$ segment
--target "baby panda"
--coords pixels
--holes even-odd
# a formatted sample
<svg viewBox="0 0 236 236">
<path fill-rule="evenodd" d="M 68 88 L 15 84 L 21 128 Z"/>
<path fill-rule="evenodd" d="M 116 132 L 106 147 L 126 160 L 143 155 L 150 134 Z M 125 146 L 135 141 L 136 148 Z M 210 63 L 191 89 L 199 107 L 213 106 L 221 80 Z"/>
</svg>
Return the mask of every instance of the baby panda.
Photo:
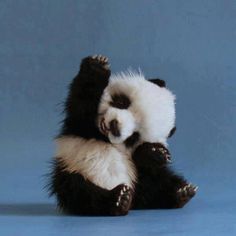
<svg viewBox="0 0 236 236">
<path fill-rule="evenodd" d="M 60 134 L 56 140 L 57 144 L 57 152 L 53 164 L 50 186 L 51 194 L 55 194 L 60 208 L 69 214 L 88 215 L 126 215 L 130 209 L 172 208 L 181 207 L 195 195 L 196 187 L 190 184 L 183 178 L 174 173 L 168 166 L 170 155 L 167 148 L 167 138 L 175 131 L 175 115 L 174 96 L 165 86 L 165 82 L 159 79 L 147 81 L 141 73 L 130 72 L 111 75 L 107 58 L 102 56 L 84 58 L 81 63 L 79 72 L 70 85 L 69 92 L 65 105 L 65 117 Z"/>
</svg>

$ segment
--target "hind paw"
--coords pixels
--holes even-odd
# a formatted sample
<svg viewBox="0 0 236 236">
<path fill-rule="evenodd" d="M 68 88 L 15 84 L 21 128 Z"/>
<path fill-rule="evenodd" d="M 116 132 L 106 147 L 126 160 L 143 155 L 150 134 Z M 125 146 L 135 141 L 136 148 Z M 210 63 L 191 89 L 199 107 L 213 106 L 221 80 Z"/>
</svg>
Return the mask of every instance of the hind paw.
<svg viewBox="0 0 236 236">
<path fill-rule="evenodd" d="M 117 215 L 115 216 L 122 215 L 126 215 L 128 212 L 131 206 L 132 198 L 132 192 L 131 188 L 128 185 L 122 184 L 113 189 L 115 200 L 114 204 L 112 208 L 112 215 Z"/>
<path fill-rule="evenodd" d="M 178 208 L 182 207 L 196 194 L 198 187 L 199 186 L 195 186 L 191 184 L 188 184 L 182 187 L 177 190 L 177 206 Z"/>
</svg>

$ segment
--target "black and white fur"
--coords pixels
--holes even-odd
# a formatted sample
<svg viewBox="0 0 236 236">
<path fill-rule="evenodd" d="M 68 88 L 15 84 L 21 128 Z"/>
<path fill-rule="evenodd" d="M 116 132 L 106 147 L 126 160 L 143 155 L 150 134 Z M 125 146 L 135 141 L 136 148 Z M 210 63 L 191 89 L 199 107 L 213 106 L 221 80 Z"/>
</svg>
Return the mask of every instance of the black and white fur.
<svg viewBox="0 0 236 236">
<path fill-rule="evenodd" d="M 79 73 L 74 79 L 71 85 L 65 107 L 66 114 L 61 133 L 56 140 L 57 144 L 57 151 L 52 173 L 51 188 L 51 193 L 56 195 L 59 207 L 71 214 L 94 215 L 126 215 L 130 209 L 151 208 L 170 208 L 181 207 L 196 193 L 196 187 L 189 184 L 181 177 L 173 173 L 167 166 L 170 156 L 166 148 L 168 136 L 173 133 L 175 122 L 174 96 L 165 86 L 164 81 L 160 80 L 147 81 L 141 73 L 128 72 L 110 76 L 110 72 L 107 58 L 100 56 L 86 57 L 81 64 Z"/>
</svg>

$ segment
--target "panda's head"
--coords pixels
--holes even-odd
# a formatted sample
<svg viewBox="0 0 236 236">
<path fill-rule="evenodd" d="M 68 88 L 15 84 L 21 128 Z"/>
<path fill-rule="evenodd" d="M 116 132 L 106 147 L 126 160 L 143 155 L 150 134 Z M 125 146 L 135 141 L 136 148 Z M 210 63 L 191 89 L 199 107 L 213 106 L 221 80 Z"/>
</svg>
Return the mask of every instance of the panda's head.
<svg viewBox="0 0 236 236">
<path fill-rule="evenodd" d="M 148 142 L 159 142 L 165 144 L 168 137 L 173 132 L 175 125 L 175 96 L 165 86 L 165 82 L 158 79 L 149 81 L 145 79 L 142 73 L 130 72 L 121 73 L 111 76 L 109 83 L 104 92 L 101 99 L 98 111 L 98 117 L 97 122 L 99 129 L 104 135 L 108 137 L 110 142 L 116 144 L 125 142 L 128 144 L 134 142 L 139 139 Z"/>
</svg>

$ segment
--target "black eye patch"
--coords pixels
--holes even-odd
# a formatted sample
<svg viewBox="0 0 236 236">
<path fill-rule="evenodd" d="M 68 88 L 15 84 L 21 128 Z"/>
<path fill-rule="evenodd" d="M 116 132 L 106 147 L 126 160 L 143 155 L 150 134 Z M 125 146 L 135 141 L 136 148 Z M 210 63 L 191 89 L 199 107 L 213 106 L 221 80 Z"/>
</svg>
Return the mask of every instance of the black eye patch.
<svg viewBox="0 0 236 236">
<path fill-rule="evenodd" d="M 176 128 L 177 127 L 173 127 L 170 132 L 168 136 L 169 139 L 171 136 L 173 136 L 174 132 L 175 134 Z"/>
<path fill-rule="evenodd" d="M 138 132 L 134 132 L 133 134 L 126 139 L 124 143 L 125 143 L 126 147 L 131 147 L 136 143 L 139 141 L 140 135 Z"/>
<path fill-rule="evenodd" d="M 126 95 L 122 94 L 116 94 L 112 95 L 112 101 L 110 103 L 111 106 L 121 109 L 127 109 L 130 105 L 131 104 L 130 100 Z"/>
</svg>

